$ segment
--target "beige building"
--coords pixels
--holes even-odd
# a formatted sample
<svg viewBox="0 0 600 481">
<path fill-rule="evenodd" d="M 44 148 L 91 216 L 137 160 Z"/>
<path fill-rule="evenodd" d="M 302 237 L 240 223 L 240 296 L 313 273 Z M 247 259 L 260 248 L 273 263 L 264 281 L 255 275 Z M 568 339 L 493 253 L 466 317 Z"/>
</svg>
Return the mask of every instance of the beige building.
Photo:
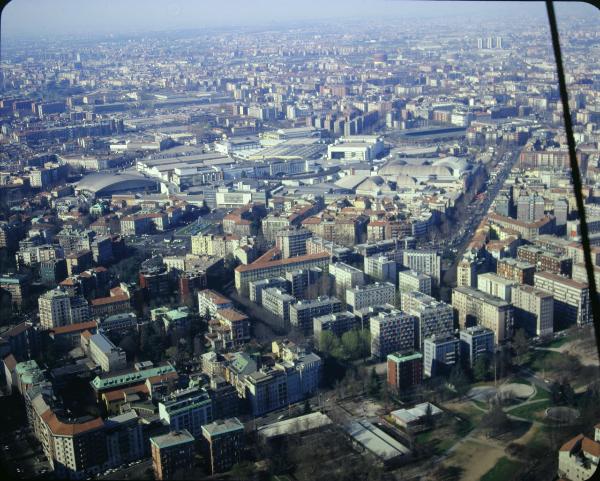
<svg viewBox="0 0 600 481">
<path fill-rule="evenodd" d="M 512 336 L 513 323 L 513 306 L 509 303 L 499 298 L 475 289 L 466 287 L 458 287 L 453 289 L 452 298 L 452 305 L 457 313 L 460 328 L 462 329 L 476 325 L 480 325 L 488 328 L 495 332 L 495 343 L 500 343 L 508 339 Z"/>
<path fill-rule="evenodd" d="M 580 434 L 568 441 L 560 448 L 558 458 L 558 475 L 563 479 L 571 481 L 584 481 L 592 478 L 598 468 L 600 457 L 600 425 L 595 425 L 594 440 Z"/>
<path fill-rule="evenodd" d="M 285 259 L 278 259 L 270 260 L 271 254 L 275 254 L 276 249 L 268 252 L 252 264 L 238 266 L 235 270 L 235 285 L 238 292 L 243 295 L 248 295 L 249 289 L 249 282 L 269 278 L 282 276 L 288 271 L 300 269 L 307 269 L 313 267 L 317 267 L 325 269 L 329 265 L 330 257 L 328 253 L 312 254 Z"/>
</svg>

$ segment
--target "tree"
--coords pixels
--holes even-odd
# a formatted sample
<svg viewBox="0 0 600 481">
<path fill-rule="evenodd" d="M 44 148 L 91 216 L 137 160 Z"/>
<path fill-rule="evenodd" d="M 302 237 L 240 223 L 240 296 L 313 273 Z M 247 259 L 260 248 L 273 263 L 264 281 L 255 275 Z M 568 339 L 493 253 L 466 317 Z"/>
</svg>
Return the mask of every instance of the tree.
<svg viewBox="0 0 600 481">
<path fill-rule="evenodd" d="M 368 384 L 367 389 L 369 396 L 374 397 L 378 397 L 381 392 L 381 382 L 376 372 L 375 367 L 371 371 Z"/>
<path fill-rule="evenodd" d="M 493 403 L 490 410 L 484 415 L 481 421 L 481 427 L 487 430 L 489 436 L 493 436 L 504 432 L 510 427 L 510 421 L 508 417 L 501 407 L 500 403 Z"/>
<path fill-rule="evenodd" d="M 449 378 L 449 383 L 460 398 L 464 397 L 464 396 L 469 390 L 469 382 L 462 368 L 458 363 L 452 369 Z"/>
<path fill-rule="evenodd" d="M 478 357 L 474 364 L 473 369 L 473 374 L 476 381 L 485 381 L 488 377 L 490 364 L 488 356 L 482 356 Z"/>
<path fill-rule="evenodd" d="M 345 332 L 342 336 L 341 340 L 343 352 L 346 359 L 356 359 L 361 356 L 360 347 L 359 331 L 353 328 L 352 330 Z"/>
<path fill-rule="evenodd" d="M 339 350 L 339 339 L 330 331 L 322 331 L 319 337 L 318 341 L 318 345 L 319 349 L 323 354 L 327 356 L 331 356 L 333 352 Z"/>
<path fill-rule="evenodd" d="M 516 356 L 517 364 L 520 364 L 523 356 L 527 353 L 529 349 L 529 345 L 528 341 L 527 336 L 524 329 L 520 327 L 515 333 L 512 343 Z"/>
<path fill-rule="evenodd" d="M 435 420 L 433 416 L 431 404 L 428 403 L 425 411 L 425 415 L 423 420 L 424 424 L 427 428 L 431 428 L 434 427 Z"/>
</svg>

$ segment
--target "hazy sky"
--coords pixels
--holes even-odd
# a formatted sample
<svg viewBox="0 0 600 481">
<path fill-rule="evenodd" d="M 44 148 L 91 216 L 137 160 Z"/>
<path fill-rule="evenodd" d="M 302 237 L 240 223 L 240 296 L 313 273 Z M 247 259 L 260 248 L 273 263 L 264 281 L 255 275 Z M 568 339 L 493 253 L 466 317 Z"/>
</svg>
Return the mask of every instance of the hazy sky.
<svg viewBox="0 0 600 481">
<path fill-rule="evenodd" d="M 400 0 L 225 0 L 221 1 L 193 0 L 12 0 L 3 10 L 1 20 L 1 31 L 2 37 L 79 33 L 121 33 L 144 30 L 168 30 L 176 28 L 200 28 L 210 26 L 237 25 L 271 25 L 292 20 L 328 19 L 354 17 L 443 16 L 462 16 L 474 13 L 489 16 L 526 15 L 545 14 L 544 2 L 412 2 Z M 585 14 L 600 14 L 592 6 L 584 4 L 578 5 L 570 4 L 567 11 Z M 556 12 L 566 11 L 558 6 Z"/>
</svg>

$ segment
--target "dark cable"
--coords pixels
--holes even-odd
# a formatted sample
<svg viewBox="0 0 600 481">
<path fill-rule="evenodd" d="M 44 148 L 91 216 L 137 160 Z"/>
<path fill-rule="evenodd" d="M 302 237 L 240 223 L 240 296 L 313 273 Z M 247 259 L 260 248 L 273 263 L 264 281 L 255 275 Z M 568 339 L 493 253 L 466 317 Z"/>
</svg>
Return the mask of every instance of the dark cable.
<svg viewBox="0 0 600 481">
<path fill-rule="evenodd" d="M 564 124 L 566 133 L 575 198 L 580 221 L 581 239 L 588 282 L 589 296 L 590 296 L 596 343 L 600 358 L 600 305 L 597 292 L 591 253 L 590 243 L 583 198 L 581 176 L 577 159 L 571 117 L 569 108 L 568 97 L 561 52 L 559 35 L 553 3 L 551 0 L 546 0 L 546 5 L 550 28 L 559 84 L 559 90 L 563 108 Z"/>
</svg>

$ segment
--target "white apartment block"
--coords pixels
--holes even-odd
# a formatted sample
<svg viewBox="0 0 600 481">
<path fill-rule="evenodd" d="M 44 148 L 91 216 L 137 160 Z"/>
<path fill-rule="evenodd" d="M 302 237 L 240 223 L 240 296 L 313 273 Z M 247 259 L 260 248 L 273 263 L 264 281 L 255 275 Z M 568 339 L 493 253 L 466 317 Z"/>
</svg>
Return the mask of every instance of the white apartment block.
<svg viewBox="0 0 600 481">
<path fill-rule="evenodd" d="M 396 283 L 397 269 L 397 265 L 396 261 L 385 256 L 379 255 L 364 258 L 364 270 L 365 274 L 378 281 Z"/>
<path fill-rule="evenodd" d="M 504 278 L 494 273 L 485 273 L 477 275 L 477 289 L 481 291 L 502 299 L 507 302 L 511 302 L 511 290 L 519 284 L 515 282 Z"/>
<path fill-rule="evenodd" d="M 499 298 L 475 289 L 463 286 L 454 288 L 452 294 L 452 306 L 458 313 L 458 319 L 460 328 L 470 327 L 475 325 L 479 325 L 490 329 L 494 332 L 496 345 L 512 337 L 513 327 L 513 306 L 505 301 Z"/>
<path fill-rule="evenodd" d="M 362 286 L 357 286 L 351 289 L 346 289 L 346 302 L 349 308 L 354 312 L 367 307 L 388 304 L 394 304 L 395 298 L 395 286 L 390 283 L 379 283 L 375 283 Z"/>
<path fill-rule="evenodd" d="M 421 250 L 405 250 L 403 253 L 403 265 L 412 270 L 429 275 L 432 277 L 435 283 L 439 284 L 441 276 L 441 256 L 437 251 Z"/>
<path fill-rule="evenodd" d="M 270 287 L 262 290 L 262 305 L 265 309 L 281 319 L 284 326 L 289 325 L 290 315 L 290 307 L 296 300 L 295 298 L 279 288 L 274 287 Z"/>
<path fill-rule="evenodd" d="M 105 372 L 116 371 L 124 369 L 127 365 L 125 352 L 121 349 L 117 347 L 106 337 L 101 333 L 97 333 L 89 336 L 84 333 L 81 337 L 81 345 L 83 349 L 93 362 L 97 364 Z"/>
<path fill-rule="evenodd" d="M 399 271 L 398 278 L 398 282 L 399 290 L 402 294 L 403 292 L 418 291 L 427 295 L 431 295 L 432 283 L 432 277 L 426 274 L 420 273 L 413 270 Z"/>
<path fill-rule="evenodd" d="M 340 295 L 344 293 L 348 289 L 365 284 L 364 272 L 343 262 L 337 262 L 329 266 L 329 272 L 335 281 L 336 292 Z"/>
</svg>

